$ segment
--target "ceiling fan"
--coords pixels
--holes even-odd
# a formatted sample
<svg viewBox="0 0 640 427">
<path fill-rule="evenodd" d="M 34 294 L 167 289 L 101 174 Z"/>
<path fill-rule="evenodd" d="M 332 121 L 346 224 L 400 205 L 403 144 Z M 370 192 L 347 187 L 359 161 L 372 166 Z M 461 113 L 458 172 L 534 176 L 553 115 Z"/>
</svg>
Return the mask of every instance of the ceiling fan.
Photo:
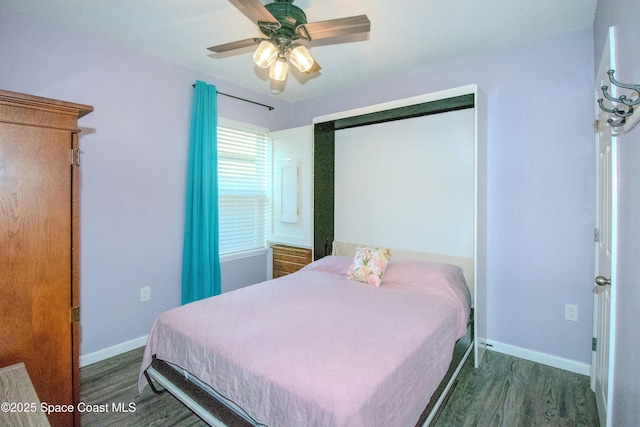
<svg viewBox="0 0 640 427">
<path fill-rule="evenodd" d="M 309 74 L 317 72 L 321 69 L 306 47 L 298 42 L 307 42 L 352 34 L 365 33 L 370 32 L 370 22 L 366 15 L 361 15 L 308 23 L 305 13 L 298 7 L 293 4 L 294 0 L 277 0 L 264 6 L 259 0 L 228 0 L 253 22 L 257 24 L 263 36 L 245 39 L 207 48 L 212 52 L 221 53 L 254 45 L 259 45 L 254 54 L 254 62 L 262 68 L 270 67 L 270 75 L 272 92 L 281 93 L 288 70 L 287 58 L 302 72 Z"/>
</svg>

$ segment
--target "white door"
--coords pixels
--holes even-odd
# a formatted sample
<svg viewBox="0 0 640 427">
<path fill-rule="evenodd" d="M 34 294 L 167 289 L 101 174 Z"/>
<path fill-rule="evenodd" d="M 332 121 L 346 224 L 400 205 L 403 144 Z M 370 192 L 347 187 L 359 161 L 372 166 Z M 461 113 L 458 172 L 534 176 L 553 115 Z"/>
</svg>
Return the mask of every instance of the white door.
<svg viewBox="0 0 640 427">
<path fill-rule="evenodd" d="M 594 289 L 594 335 L 596 342 L 592 358 L 591 383 L 595 393 L 601 427 L 611 426 L 611 415 L 609 409 L 611 402 L 612 379 L 614 356 L 614 340 L 615 304 L 612 304 L 615 286 L 616 244 L 617 231 L 616 220 L 616 206 L 617 202 L 616 191 L 617 182 L 616 157 L 616 138 L 612 133 L 612 129 L 607 123 L 607 115 L 598 108 L 596 115 L 596 224 L 596 234 L 595 281 L 597 285 Z M 604 85 L 610 86 L 606 71 L 613 68 L 614 50 L 613 32 L 610 31 L 609 42 L 604 51 L 595 83 L 596 97 L 602 97 L 600 88 Z"/>
</svg>

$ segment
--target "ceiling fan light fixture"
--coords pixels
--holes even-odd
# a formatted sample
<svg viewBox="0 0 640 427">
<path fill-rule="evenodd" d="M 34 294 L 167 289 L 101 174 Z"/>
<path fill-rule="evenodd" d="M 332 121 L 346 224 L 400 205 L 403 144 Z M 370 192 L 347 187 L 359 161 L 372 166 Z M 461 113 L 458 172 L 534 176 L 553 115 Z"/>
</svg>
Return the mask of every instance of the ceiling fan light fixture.
<svg viewBox="0 0 640 427">
<path fill-rule="evenodd" d="M 314 60 L 310 53 L 304 46 L 300 45 L 293 45 L 295 46 L 291 51 L 289 59 L 301 72 L 307 72 L 313 66 Z"/>
<path fill-rule="evenodd" d="M 288 70 L 288 64 L 285 57 L 280 56 L 271 64 L 270 71 L 270 78 L 277 81 L 284 81 L 286 78 Z"/>
<path fill-rule="evenodd" d="M 274 44 L 267 40 L 263 40 L 259 45 L 254 54 L 254 62 L 262 68 L 266 68 L 272 65 L 278 56 L 279 50 Z"/>
<path fill-rule="evenodd" d="M 299 7 L 293 4 L 294 0 L 229 0 L 239 11 L 256 24 L 261 35 L 233 42 L 209 47 L 208 50 L 218 54 L 247 47 L 258 45 L 253 57 L 255 64 L 262 68 L 269 68 L 273 94 L 284 91 L 289 60 L 303 73 L 310 74 L 319 72 L 321 68 L 317 61 L 313 58 L 306 47 L 299 45 L 296 41 L 303 39 L 309 42 L 356 34 L 365 34 L 370 32 L 371 23 L 366 15 L 359 15 L 313 22 L 308 22 L 305 12 Z M 328 40 L 329 44 L 337 41 Z"/>
<path fill-rule="evenodd" d="M 285 88 L 285 81 L 279 81 L 271 79 L 270 80 L 270 88 L 272 93 L 275 94 L 279 94 L 283 92 Z"/>
</svg>

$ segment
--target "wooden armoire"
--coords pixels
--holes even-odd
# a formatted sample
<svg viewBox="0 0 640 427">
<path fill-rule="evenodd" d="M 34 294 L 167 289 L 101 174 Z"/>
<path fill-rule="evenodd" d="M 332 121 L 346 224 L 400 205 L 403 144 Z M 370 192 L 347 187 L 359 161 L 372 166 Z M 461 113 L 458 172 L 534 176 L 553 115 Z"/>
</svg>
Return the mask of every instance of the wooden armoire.
<svg viewBox="0 0 640 427">
<path fill-rule="evenodd" d="M 94 110 L 91 106 L 77 104 L 0 90 L 0 367 L 23 362 L 41 402 L 51 405 L 78 405 L 80 389 L 79 360 L 79 294 L 79 178 L 78 119 Z M 48 415 L 52 426 L 80 425 L 79 412 L 60 412 Z"/>
</svg>

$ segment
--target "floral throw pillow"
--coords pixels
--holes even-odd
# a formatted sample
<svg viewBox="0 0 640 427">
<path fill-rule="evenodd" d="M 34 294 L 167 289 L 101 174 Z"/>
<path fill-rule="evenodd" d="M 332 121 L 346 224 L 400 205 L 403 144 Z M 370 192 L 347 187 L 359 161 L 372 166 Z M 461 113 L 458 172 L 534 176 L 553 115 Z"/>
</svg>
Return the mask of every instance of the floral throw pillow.
<svg viewBox="0 0 640 427">
<path fill-rule="evenodd" d="M 354 261 L 347 274 L 348 279 L 365 283 L 379 288 L 385 270 L 391 255 L 390 249 L 386 248 L 382 248 L 362 247 L 358 246 L 355 254 Z"/>
</svg>

